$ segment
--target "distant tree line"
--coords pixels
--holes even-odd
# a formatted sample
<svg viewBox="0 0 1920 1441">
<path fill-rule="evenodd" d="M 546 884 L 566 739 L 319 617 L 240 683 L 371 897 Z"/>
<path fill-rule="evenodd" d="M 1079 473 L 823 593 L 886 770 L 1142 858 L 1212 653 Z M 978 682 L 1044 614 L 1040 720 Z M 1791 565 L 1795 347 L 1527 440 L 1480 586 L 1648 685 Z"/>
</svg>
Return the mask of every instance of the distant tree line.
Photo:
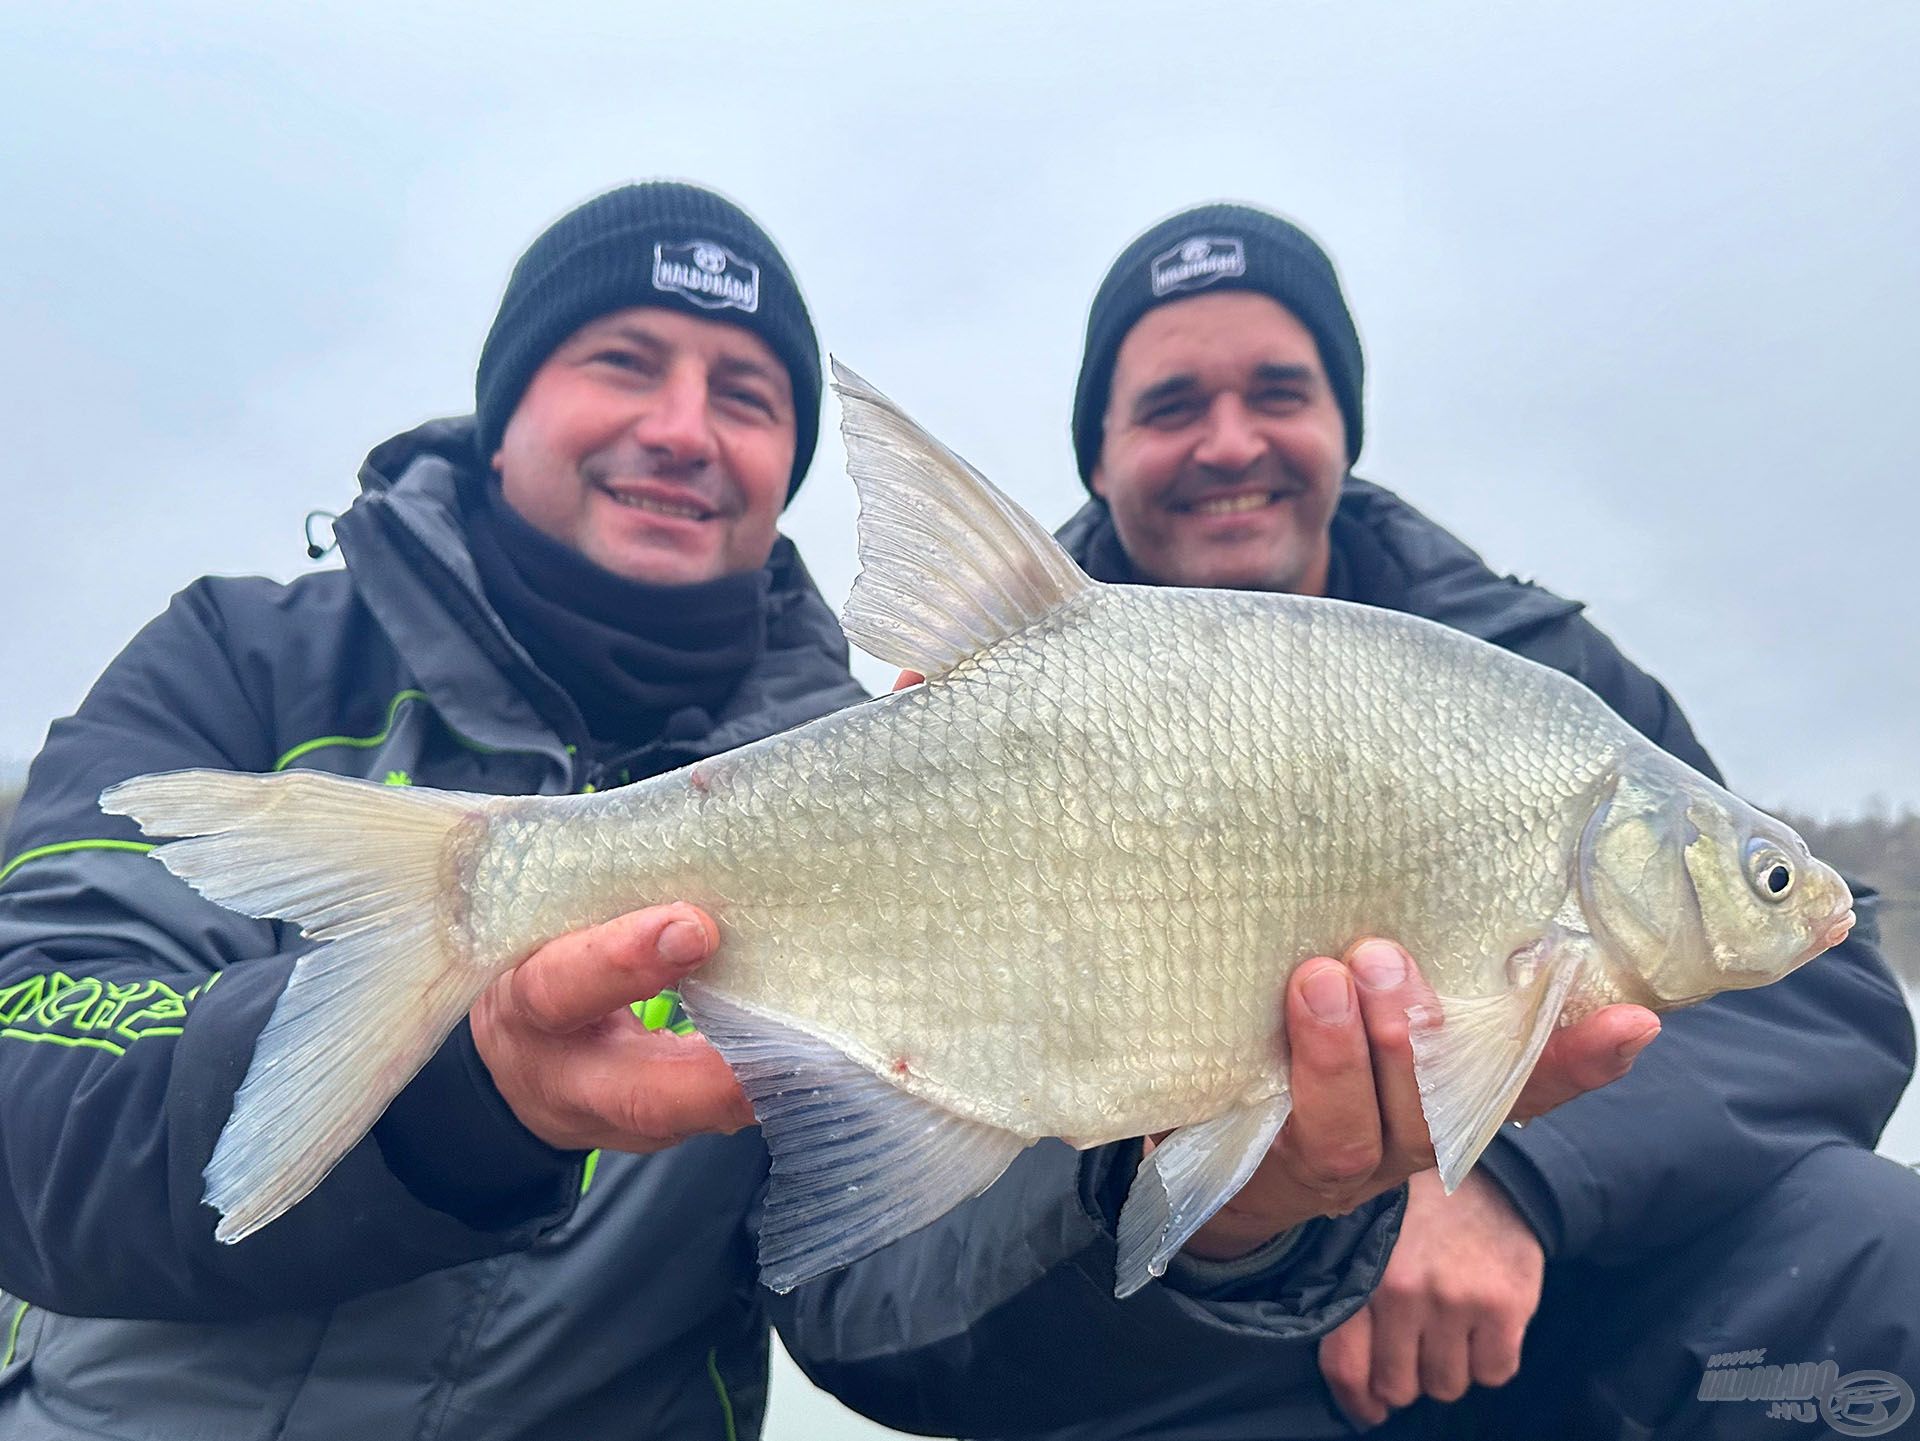
<svg viewBox="0 0 1920 1441">
<path fill-rule="evenodd" d="M 1781 816 L 1798 830 L 1817 856 L 1838 868 L 1852 880 L 1870 885 L 1882 894 L 1879 909 L 1883 952 L 1889 963 L 1908 985 L 1920 990 L 1920 813 L 1876 814 L 1834 821 L 1818 821 L 1781 812 Z"/>
<path fill-rule="evenodd" d="M 1920 989 L 1920 814 L 1872 815 L 1833 821 L 1818 821 L 1782 812 L 1782 816 L 1800 832 L 1818 856 L 1844 871 L 1852 879 L 1870 884 L 1881 892 L 1880 912 L 1883 950 L 1892 966 L 1908 984 Z M 0 789 L 0 837 L 5 836 L 20 795 L 17 789 Z"/>
</svg>

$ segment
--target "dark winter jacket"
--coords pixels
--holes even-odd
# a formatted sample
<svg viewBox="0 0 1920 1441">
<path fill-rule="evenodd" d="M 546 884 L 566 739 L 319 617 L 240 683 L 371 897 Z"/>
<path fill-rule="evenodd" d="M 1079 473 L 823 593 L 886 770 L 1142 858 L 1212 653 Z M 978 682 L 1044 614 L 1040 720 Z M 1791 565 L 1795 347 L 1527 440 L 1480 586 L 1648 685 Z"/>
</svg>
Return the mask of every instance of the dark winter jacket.
<svg viewBox="0 0 1920 1441">
<path fill-rule="evenodd" d="M 487 607 L 461 532 L 461 488 L 476 484 L 465 426 L 442 422 L 376 450 L 337 535 L 349 567 L 286 584 L 208 579 L 190 587 L 110 665 L 76 715 L 56 724 L 33 770 L 0 870 L 0 1437 L 33 1438 L 408 1438 L 751 1437 L 764 1411 L 769 1310 L 802 1366 L 849 1401 L 891 1423 L 950 1434 L 1127 1434 L 1179 1414 L 1200 1434 L 1333 1428 L 1313 1340 L 1360 1305 L 1381 1268 L 1401 1207 L 1391 1196 L 1337 1221 L 1317 1221 L 1235 1267 L 1184 1265 L 1125 1304 L 1112 1298 L 1113 1220 L 1138 1148 L 1034 1147 L 996 1187 L 930 1228 L 785 1298 L 755 1284 L 752 1219 L 767 1163 L 756 1134 L 704 1138 L 646 1157 L 557 1153 L 531 1137 L 504 1106 L 463 1026 L 317 1191 L 278 1221 L 234 1247 L 215 1244 L 200 1174 L 301 940 L 288 926 L 249 920 L 202 900 L 148 858 L 132 826 L 98 811 L 101 790 L 132 775 L 201 765 L 257 772 L 301 766 L 385 781 L 497 793 L 563 793 L 652 775 L 859 701 L 839 631 L 788 543 L 775 549 L 766 650 L 718 713 L 678 713 L 652 744 L 590 764 L 578 716 Z"/>
<path fill-rule="evenodd" d="M 1730 1215 L 1817 1146 L 1839 1142 L 1872 1148 L 1913 1072 L 1916 1042 L 1909 1009 L 1879 953 L 1874 894 L 1856 887 L 1859 921 L 1847 942 L 1775 985 L 1723 995 L 1665 1018 L 1662 1034 L 1621 1081 L 1573 1101 L 1521 1129 L 1503 1128 L 1480 1163 L 1515 1201 L 1551 1256 L 1621 1263 L 1689 1238 Z M 1493 574 L 1475 553 L 1388 490 L 1350 478 L 1333 519 L 1332 584 L 1342 598 L 1428 617 L 1562 671 L 1585 683 L 1642 735 L 1716 780 L 1721 779 L 1667 690 L 1629 662 L 1573 603 L 1531 584 Z M 1128 567 L 1105 506 L 1091 502 L 1059 533 L 1067 548 L 1099 579 L 1121 579 Z"/>
</svg>

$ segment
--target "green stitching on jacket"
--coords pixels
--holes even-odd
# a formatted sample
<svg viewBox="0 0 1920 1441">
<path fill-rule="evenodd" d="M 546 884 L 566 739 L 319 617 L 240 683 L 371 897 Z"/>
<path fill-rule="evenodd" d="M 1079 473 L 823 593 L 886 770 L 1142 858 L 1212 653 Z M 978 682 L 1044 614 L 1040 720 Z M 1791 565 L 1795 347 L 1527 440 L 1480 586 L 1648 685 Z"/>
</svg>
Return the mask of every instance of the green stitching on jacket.
<svg viewBox="0 0 1920 1441">
<path fill-rule="evenodd" d="M 336 735 L 319 737 L 300 743 L 289 750 L 274 763 L 272 770 L 276 772 L 285 770 L 302 758 L 317 750 L 339 746 L 363 749 L 376 748 L 390 738 L 403 704 L 413 701 L 430 703 L 429 697 L 422 690 L 408 688 L 395 695 L 389 705 L 385 725 L 377 734 L 365 738 Z M 449 731 L 464 748 L 479 754 L 499 754 L 496 750 L 463 737 L 449 727 Z"/>
<path fill-rule="evenodd" d="M 598 1149 L 590 1151 L 583 1165 L 582 1177 L 579 1194 L 584 1197 L 593 1181 L 602 1152 Z"/>
<path fill-rule="evenodd" d="M 709 1349 L 707 1360 L 707 1370 L 719 1400 L 723 1414 L 726 1441 L 737 1441 L 736 1425 L 729 1394 L 717 1366 L 717 1346 Z"/>
<path fill-rule="evenodd" d="M 181 1034 L 188 1007 L 217 980 L 217 976 L 185 993 L 157 979 L 113 983 L 94 976 L 72 977 L 58 971 L 29 977 L 0 990 L 0 1039 L 47 1043 L 104 1050 L 116 1056 L 124 1054 L 127 1046 L 143 1039 Z"/>
<path fill-rule="evenodd" d="M 10 1364 L 15 1356 L 19 1337 L 25 1317 L 29 1309 L 29 1303 L 21 1300 L 15 1313 L 9 1330 L 6 1350 L 4 1356 L 0 1356 L 0 1368 Z"/>
<path fill-rule="evenodd" d="M 113 850 L 146 853 L 155 849 L 155 844 L 102 838 L 74 840 L 46 845 L 23 852 L 0 868 L 0 884 L 4 884 L 18 869 L 30 862 L 55 855 L 89 849 Z"/>
</svg>

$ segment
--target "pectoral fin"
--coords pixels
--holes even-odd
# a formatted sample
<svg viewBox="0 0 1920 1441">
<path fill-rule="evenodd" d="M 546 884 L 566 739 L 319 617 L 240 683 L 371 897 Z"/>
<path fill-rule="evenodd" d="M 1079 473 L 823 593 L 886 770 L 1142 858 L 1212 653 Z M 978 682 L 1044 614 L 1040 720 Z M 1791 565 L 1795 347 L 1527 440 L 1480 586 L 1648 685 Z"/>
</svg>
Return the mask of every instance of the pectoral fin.
<svg viewBox="0 0 1920 1441">
<path fill-rule="evenodd" d="M 1245 1185 L 1284 1123 L 1290 1109 L 1290 1097 L 1284 1093 L 1272 1099 L 1232 1110 L 1216 1118 L 1179 1128 L 1150 1152 L 1140 1164 L 1119 1219 L 1115 1295 L 1124 1299 L 1164 1272 L 1168 1263 L 1200 1227 Z"/>
<path fill-rule="evenodd" d="M 856 1260 L 931 1222 L 992 1184 L 1028 1143 L 1025 1137 L 962 1117 L 897 1088 L 825 1041 L 718 995 L 695 980 L 682 987 L 683 1002 L 704 1036 L 725 1056 L 752 1103 L 772 1158 L 759 1242 L 763 1282 L 778 1293 Z"/>
<path fill-rule="evenodd" d="M 1445 1191 L 1454 1192 L 1508 1115 L 1530 1075 L 1582 973 L 1592 945 L 1590 936 L 1554 925 L 1541 940 L 1515 956 L 1522 974 L 1517 984 L 1495 995 L 1469 998 L 1437 996 L 1438 1007 L 1415 1007 L 1409 1013 L 1417 1082 Z"/>
</svg>

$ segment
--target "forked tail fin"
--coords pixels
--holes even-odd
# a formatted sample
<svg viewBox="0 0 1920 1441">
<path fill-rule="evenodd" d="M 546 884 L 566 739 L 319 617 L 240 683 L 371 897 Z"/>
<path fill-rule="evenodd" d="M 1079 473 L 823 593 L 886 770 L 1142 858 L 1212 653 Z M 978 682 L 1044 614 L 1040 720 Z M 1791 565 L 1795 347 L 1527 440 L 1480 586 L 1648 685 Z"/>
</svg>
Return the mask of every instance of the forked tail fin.
<svg viewBox="0 0 1920 1441">
<path fill-rule="evenodd" d="M 102 809 L 133 818 L 151 836 L 184 836 L 154 854 L 208 899 L 250 915 L 293 920 L 322 945 L 301 958 L 265 1030 L 205 1174 L 206 1200 L 221 1213 L 216 1238 L 234 1243 L 275 1219 L 312 1191 L 426 1062 L 504 964 L 472 954 L 468 943 L 467 886 L 499 798 L 396 787 L 308 772 L 255 775 L 197 769 L 135 778 L 103 793 Z"/>
</svg>

